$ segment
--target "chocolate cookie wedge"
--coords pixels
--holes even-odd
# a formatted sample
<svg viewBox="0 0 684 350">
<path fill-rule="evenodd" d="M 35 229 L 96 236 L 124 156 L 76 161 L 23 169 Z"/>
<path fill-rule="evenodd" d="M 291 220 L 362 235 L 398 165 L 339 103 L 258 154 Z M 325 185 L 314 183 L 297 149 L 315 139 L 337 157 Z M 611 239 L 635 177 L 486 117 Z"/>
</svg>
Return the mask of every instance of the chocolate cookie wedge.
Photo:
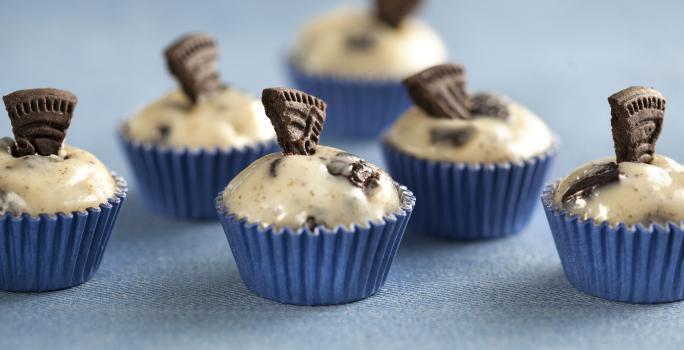
<svg viewBox="0 0 684 350">
<path fill-rule="evenodd" d="M 421 0 L 376 0 L 376 16 L 384 22 L 393 27 L 399 27 L 403 19 L 415 10 L 421 2 Z"/>
<path fill-rule="evenodd" d="M 465 79 L 464 70 L 461 65 L 453 64 L 446 64 L 431 67 L 405 79 L 404 84 L 410 97 L 411 97 L 415 104 L 431 115 L 439 118 L 468 119 L 471 117 L 471 101 L 465 89 Z"/>
<path fill-rule="evenodd" d="M 326 116 L 326 103 L 320 99 L 295 89 L 279 88 L 269 88 L 263 90 L 262 101 L 267 115 L 270 119 L 276 132 L 278 141 L 285 154 L 291 154 L 310 155 L 315 153 Z"/>
<path fill-rule="evenodd" d="M 165 51 L 165 55 L 169 70 L 177 79 L 186 95 L 195 103 L 202 96 L 212 95 L 223 87 L 218 70 L 218 50 L 216 42 L 212 37 L 206 34 L 190 34 L 180 38 L 169 46 Z"/>
<path fill-rule="evenodd" d="M 625 161 L 650 163 L 652 161 L 656 141 L 660 134 L 665 110 L 665 99 L 660 92 L 652 88 L 633 86 L 611 95 L 608 99 L 611 109 L 611 122 L 617 162 Z"/>
<path fill-rule="evenodd" d="M 20 90 L 3 97 L 4 102 L 12 124 L 12 128 L 15 138 L 15 144 L 12 149 L 12 154 L 16 157 L 37 154 L 45 156 L 57 154 L 62 146 L 67 130 L 70 125 L 72 117 L 77 101 L 77 97 L 68 91 L 50 88 L 42 88 L 38 89 Z"/>
</svg>

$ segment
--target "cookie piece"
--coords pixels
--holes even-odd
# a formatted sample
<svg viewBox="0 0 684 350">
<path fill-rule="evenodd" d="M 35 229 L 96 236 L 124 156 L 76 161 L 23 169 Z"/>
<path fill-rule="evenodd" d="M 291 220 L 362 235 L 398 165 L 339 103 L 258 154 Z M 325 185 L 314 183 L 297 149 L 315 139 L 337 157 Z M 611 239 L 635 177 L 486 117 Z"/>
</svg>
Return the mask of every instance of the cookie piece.
<svg viewBox="0 0 684 350">
<path fill-rule="evenodd" d="M 322 226 L 326 226 L 325 222 L 321 221 L 320 221 L 314 216 L 310 215 L 309 217 L 308 215 L 305 221 L 305 225 L 312 231 L 314 231 L 316 227 Z"/>
<path fill-rule="evenodd" d="M 375 46 L 377 42 L 377 38 L 371 33 L 359 33 L 351 35 L 347 38 L 346 43 L 347 47 L 352 50 L 357 51 L 365 51 L 370 49 Z"/>
<path fill-rule="evenodd" d="M 652 88 L 634 86 L 620 91 L 607 98 L 611 108 L 611 124 L 617 162 L 635 162 L 650 163 L 653 159 L 653 154 L 655 150 L 655 144 L 661 132 L 665 108 L 665 98 L 660 92 Z"/>
<path fill-rule="evenodd" d="M 320 139 L 320 135 L 326 116 L 326 103 L 320 99 L 295 89 L 281 88 L 267 88 L 262 91 L 262 101 L 266 113 L 275 129 L 278 142 L 286 155 L 313 155 Z"/>
<path fill-rule="evenodd" d="M 453 64 L 442 64 L 424 70 L 414 75 L 407 78 L 403 81 L 409 95 L 415 104 L 430 115 L 436 118 L 467 119 L 471 118 L 471 101 L 465 89 L 465 79 L 464 70 L 461 65 Z"/>
<path fill-rule="evenodd" d="M 566 192 L 562 195 L 562 201 L 566 203 L 582 197 L 588 197 L 599 187 L 618 182 L 620 178 L 618 164 L 614 162 L 596 165 L 591 171 L 570 185 Z"/>
<path fill-rule="evenodd" d="M 510 115 L 509 102 L 504 98 L 498 95 L 490 93 L 477 93 L 471 97 L 471 114 L 492 117 L 500 119 L 506 119 Z"/>
<path fill-rule="evenodd" d="M 278 176 L 278 167 L 284 158 L 280 157 L 272 161 L 269 166 L 269 176 L 274 178 Z"/>
<path fill-rule="evenodd" d="M 201 96 L 210 96 L 224 87 L 221 82 L 218 70 L 218 50 L 215 40 L 210 36 L 206 34 L 190 34 L 180 38 L 169 46 L 165 51 L 165 55 L 169 71 L 177 78 L 184 92 L 194 104 Z"/>
<path fill-rule="evenodd" d="M 406 17 L 417 8 L 421 1 L 419 0 L 376 0 L 376 16 L 385 23 L 395 28 L 399 27 L 402 21 Z"/>
<path fill-rule="evenodd" d="M 12 156 L 17 157 L 38 154 L 42 156 L 57 155 L 62 145 L 72 118 L 73 112 L 77 103 L 77 97 L 68 91 L 50 88 L 42 88 L 16 91 L 2 98 L 10 118 L 15 139 L 15 143 L 12 147 Z"/>
<path fill-rule="evenodd" d="M 380 176 L 380 172 L 378 168 L 355 155 L 345 152 L 340 152 L 333 158 L 330 161 L 327 165 L 328 172 L 334 176 L 344 176 L 352 185 L 366 190 L 371 189 L 379 185 Z"/>
<path fill-rule="evenodd" d="M 460 147 L 466 144 L 474 134 L 475 130 L 472 126 L 468 126 L 463 128 L 451 129 L 434 129 L 430 130 L 430 137 L 431 143 L 435 144 L 440 143 L 447 143 L 454 147 Z"/>
</svg>

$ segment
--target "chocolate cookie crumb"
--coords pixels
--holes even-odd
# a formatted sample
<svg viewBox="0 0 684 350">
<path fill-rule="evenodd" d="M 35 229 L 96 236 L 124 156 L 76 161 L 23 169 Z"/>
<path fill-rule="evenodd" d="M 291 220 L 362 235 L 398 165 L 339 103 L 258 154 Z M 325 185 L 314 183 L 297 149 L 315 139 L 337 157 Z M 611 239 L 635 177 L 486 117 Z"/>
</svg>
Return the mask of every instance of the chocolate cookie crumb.
<svg viewBox="0 0 684 350">
<path fill-rule="evenodd" d="M 419 0 L 376 0 L 376 16 L 385 23 L 395 28 L 399 26 L 404 18 L 414 11 L 421 1 Z"/>
<path fill-rule="evenodd" d="M 660 92 L 652 88 L 634 86 L 620 91 L 607 98 L 611 108 L 611 123 L 617 162 L 635 162 L 650 163 L 653 159 L 653 155 L 655 151 L 655 144 L 661 132 L 665 109 L 665 99 Z"/>
<path fill-rule="evenodd" d="M 277 177 L 277 169 L 280 163 L 281 163 L 283 159 L 284 158 L 281 157 L 277 158 L 270 163 L 269 170 L 269 175 L 274 178 Z"/>
<path fill-rule="evenodd" d="M 430 135 L 431 143 L 435 144 L 440 143 L 447 143 L 454 147 L 460 147 L 466 144 L 470 140 L 476 130 L 470 126 L 457 129 L 434 129 L 430 130 Z"/>
<path fill-rule="evenodd" d="M 15 143 L 12 147 L 12 156 L 17 157 L 38 154 L 43 156 L 56 155 L 61 148 L 77 102 L 77 97 L 68 91 L 49 88 L 41 88 L 16 91 L 3 97 L 4 102 L 10 118 L 15 139 Z"/>
<path fill-rule="evenodd" d="M 275 129 L 278 142 L 286 155 L 313 155 L 320 139 L 320 135 L 326 116 L 326 103 L 320 99 L 295 89 L 279 88 L 263 89 L 262 100 L 266 113 Z"/>
<path fill-rule="evenodd" d="M 312 215 L 308 216 L 307 217 L 305 223 L 306 226 L 312 231 L 314 231 L 315 228 L 319 226 L 325 226 L 325 223 L 321 221 L 317 221 L 319 220 L 314 216 L 310 216 Z"/>
<path fill-rule="evenodd" d="M 477 93 L 471 97 L 471 111 L 472 115 L 479 115 L 493 117 L 500 119 L 506 119 L 510 115 L 509 104 L 505 99 L 498 95 L 487 93 Z"/>
<path fill-rule="evenodd" d="M 214 38 L 206 34 L 190 34 L 180 38 L 169 46 L 165 51 L 165 55 L 170 72 L 177 78 L 184 92 L 194 104 L 201 96 L 208 96 L 213 94 L 225 87 L 221 82 L 218 70 L 218 49 Z"/>
<path fill-rule="evenodd" d="M 620 176 L 618 164 L 614 162 L 597 165 L 588 173 L 570 185 L 568 189 L 562 196 L 562 201 L 566 203 L 580 198 L 590 196 L 597 188 L 620 181 Z"/>
<path fill-rule="evenodd" d="M 362 51 L 368 50 L 376 45 L 377 41 L 376 37 L 370 33 L 361 33 L 352 35 L 347 38 L 346 43 L 347 47 L 353 50 L 357 50 Z"/>
<path fill-rule="evenodd" d="M 166 142 L 169 136 L 171 130 L 170 126 L 166 125 L 160 125 L 159 127 L 158 125 L 158 130 L 160 138 L 160 142 Z"/>
<path fill-rule="evenodd" d="M 376 167 L 356 156 L 346 152 L 340 152 L 326 165 L 329 173 L 334 176 L 343 176 L 354 186 L 367 190 L 372 189 L 379 185 L 380 173 Z"/>
<path fill-rule="evenodd" d="M 451 64 L 443 64 L 431 67 L 409 77 L 403 81 L 409 95 L 415 104 L 422 109 L 428 114 L 436 118 L 471 119 L 471 101 L 465 89 L 465 79 L 464 70 L 461 65 Z"/>
</svg>

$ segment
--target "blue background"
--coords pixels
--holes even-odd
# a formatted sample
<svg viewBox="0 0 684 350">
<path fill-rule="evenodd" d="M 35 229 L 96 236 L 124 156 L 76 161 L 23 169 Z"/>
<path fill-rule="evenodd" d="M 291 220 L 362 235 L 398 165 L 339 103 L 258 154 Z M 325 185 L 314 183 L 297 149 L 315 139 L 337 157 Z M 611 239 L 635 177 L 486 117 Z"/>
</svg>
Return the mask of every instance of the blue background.
<svg viewBox="0 0 684 350">
<path fill-rule="evenodd" d="M 134 183 L 100 270 L 91 282 L 69 290 L 39 294 L 0 293 L 0 348 L 165 348 L 268 347 L 297 349 L 326 348 L 542 348 L 680 348 L 684 340 L 684 303 L 644 306 L 608 302 L 574 291 L 565 279 L 540 206 L 529 228 L 518 237 L 478 243 L 458 243 L 408 235 L 402 244 L 385 288 L 375 297 L 348 305 L 316 308 L 279 305 L 249 293 L 242 284 L 223 233 L 217 223 L 185 223 L 157 217 L 144 211 Z M 684 130 L 684 43 L 683 3 L 678 1 L 432 0 L 420 12 L 444 37 L 453 60 L 466 64 L 470 88 L 500 91 L 525 104 L 542 116 L 564 141 L 552 176 L 558 177 L 585 161 L 612 154 L 607 96 L 626 86 L 640 84 L 658 87 L 668 99 L 668 109 L 658 151 L 684 162 L 681 134 Z M 335 1 L 135 1 L 0 1 L 0 94 L 23 88 L 51 86 L 69 89 L 78 95 L 79 102 L 67 142 L 91 150 L 107 164 L 132 180 L 113 133 L 125 116 L 175 86 L 162 61 L 161 48 L 183 32 L 201 30 L 215 34 L 221 43 L 221 70 L 226 81 L 257 94 L 263 87 L 287 84 L 283 72 L 282 57 L 302 21 L 335 7 Z M 376 142 L 330 142 L 381 164 L 379 148 Z M 10 135 L 9 120 L 0 123 L 0 135 Z"/>
</svg>

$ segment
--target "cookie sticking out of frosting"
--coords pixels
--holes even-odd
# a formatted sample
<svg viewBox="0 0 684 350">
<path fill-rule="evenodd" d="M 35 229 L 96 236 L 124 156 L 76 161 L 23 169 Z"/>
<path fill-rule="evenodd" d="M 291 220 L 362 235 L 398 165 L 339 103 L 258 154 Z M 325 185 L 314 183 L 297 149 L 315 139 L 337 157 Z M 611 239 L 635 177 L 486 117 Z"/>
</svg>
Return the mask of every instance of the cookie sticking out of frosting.
<svg viewBox="0 0 684 350">
<path fill-rule="evenodd" d="M 588 197 L 598 188 L 614 183 L 619 182 L 622 175 L 619 170 L 619 162 L 651 163 L 654 159 L 655 143 L 661 131 L 665 107 L 665 100 L 662 94 L 653 88 L 639 87 L 630 87 L 611 95 L 608 99 L 611 109 L 611 122 L 616 158 L 616 162 L 610 162 L 596 165 L 580 177 L 572 182 L 562 196 L 562 201 L 566 202 Z"/>
<path fill-rule="evenodd" d="M 421 1 L 422 0 L 376 0 L 376 16 L 385 23 L 395 28 L 399 27 L 404 18 L 405 18 L 417 8 Z"/>
<path fill-rule="evenodd" d="M 660 134 L 665 110 L 665 98 L 660 92 L 651 88 L 633 86 L 620 91 L 607 98 L 611 108 L 611 122 L 617 162 L 635 162 L 650 163 L 653 159 L 656 141 Z"/>
<path fill-rule="evenodd" d="M 504 119 L 509 116 L 508 104 L 505 100 L 493 94 L 481 93 L 470 96 L 465 88 L 465 75 L 463 66 L 456 64 L 441 64 L 424 70 L 407 78 L 403 82 L 409 95 L 415 104 L 431 116 L 436 118 L 459 119 L 469 119 L 476 115 L 484 115 Z"/>
<path fill-rule="evenodd" d="M 216 42 L 213 37 L 206 34 L 190 34 L 180 38 L 169 46 L 165 51 L 165 55 L 170 72 L 174 75 L 179 82 L 184 92 L 194 104 L 201 96 L 210 96 L 225 86 L 221 81 L 218 69 L 218 50 Z"/>
<path fill-rule="evenodd" d="M 42 156 L 57 155 L 62 146 L 67 130 L 70 125 L 72 117 L 77 101 L 77 97 L 68 91 L 50 88 L 40 88 L 38 89 L 19 90 L 3 97 L 5 106 L 10 118 L 15 139 L 15 143 L 12 147 L 12 156 L 17 157 L 38 154 Z"/>
<path fill-rule="evenodd" d="M 278 142 L 286 155 L 311 155 L 315 153 L 326 116 L 326 103 L 318 98 L 295 89 L 279 88 L 267 88 L 262 91 L 262 100 L 266 113 L 274 127 Z"/>
</svg>

